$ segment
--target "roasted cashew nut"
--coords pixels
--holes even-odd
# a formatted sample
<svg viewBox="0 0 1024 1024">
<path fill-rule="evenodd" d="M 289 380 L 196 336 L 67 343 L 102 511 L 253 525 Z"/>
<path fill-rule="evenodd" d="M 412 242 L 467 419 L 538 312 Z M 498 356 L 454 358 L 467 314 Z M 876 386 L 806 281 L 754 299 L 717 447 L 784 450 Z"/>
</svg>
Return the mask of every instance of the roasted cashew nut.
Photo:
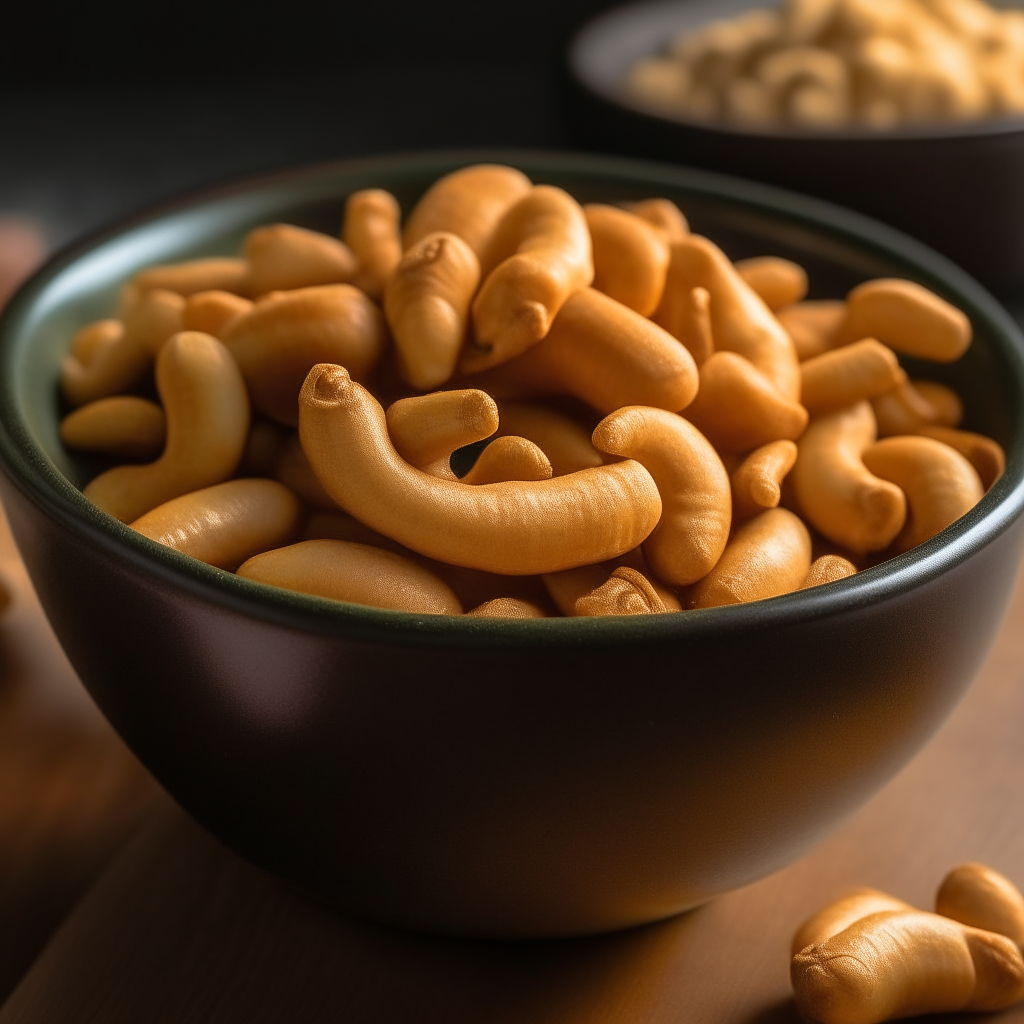
<svg viewBox="0 0 1024 1024">
<path fill-rule="evenodd" d="M 710 309 L 710 292 L 700 286 L 688 289 L 684 287 L 664 293 L 659 308 L 658 321 L 687 348 L 699 368 L 715 352 L 714 337 Z"/>
<path fill-rule="evenodd" d="M 793 441 L 779 439 L 752 451 L 731 474 L 731 481 L 733 520 L 737 522 L 746 520 L 762 511 L 777 507 L 780 503 L 782 482 L 795 464 L 798 449 Z"/>
<path fill-rule="evenodd" d="M 153 509 L 130 524 L 133 529 L 155 541 L 222 569 L 232 570 L 254 554 L 289 543 L 297 532 L 301 510 L 299 502 L 287 487 L 275 481 L 262 479 L 235 479 L 175 498 Z"/>
<path fill-rule="evenodd" d="M 813 300 L 804 301 L 777 311 L 775 315 L 792 340 L 799 360 L 802 362 L 831 350 L 835 345 L 846 314 L 846 303 L 841 300 Z"/>
<path fill-rule="evenodd" d="M 817 945 L 838 934 L 857 921 L 872 914 L 887 911 L 914 911 L 913 906 L 884 892 L 870 888 L 858 888 L 818 911 L 803 923 L 795 933 L 791 945 L 791 956 L 810 946 Z"/>
<path fill-rule="evenodd" d="M 805 298 L 808 288 L 808 278 L 805 269 L 793 261 L 773 256 L 741 259 L 734 264 L 736 271 L 773 312 L 786 308 L 800 302 Z"/>
<path fill-rule="evenodd" d="M 533 442 L 544 454 L 551 465 L 552 475 L 556 476 L 602 465 L 604 460 L 591 441 L 591 433 L 567 415 L 539 404 L 523 402 L 502 402 L 500 406 L 500 419 L 497 436 L 518 436 Z"/>
<path fill-rule="evenodd" d="M 552 467 L 544 452 L 529 440 L 512 435 L 505 435 L 494 440 L 484 449 L 471 469 L 462 478 L 463 483 L 477 485 L 511 481 L 546 480 L 552 478 Z"/>
<path fill-rule="evenodd" d="M 599 423 L 593 434 L 594 446 L 609 454 L 635 459 L 648 470 L 658 487 L 662 502 L 662 515 L 657 527 L 643 544 L 643 554 L 657 577 L 669 585 L 687 586 L 706 576 L 720 559 L 729 539 L 732 513 L 729 477 L 718 454 L 698 429 L 677 414 L 649 407 L 629 406 L 613 412 Z"/>
<path fill-rule="evenodd" d="M 965 863 L 951 870 L 941 883 L 936 898 L 936 913 L 972 927 L 1007 936 L 1020 947 L 1024 949 L 1024 895 L 1009 879 L 985 865 L 977 863 Z"/>
<path fill-rule="evenodd" d="M 165 439 L 165 419 L 163 411 L 156 403 L 139 397 L 120 395 L 98 400 L 81 407 L 64 418 L 60 426 L 61 440 L 70 448 L 131 460 L 143 460 L 155 458 L 163 450 Z"/>
<path fill-rule="evenodd" d="M 338 540 L 308 540 L 259 554 L 249 559 L 238 568 L 238 575 L 262 583 L 308 594 L 375 607 L 423 614 L 462 615 L 462 606 L 451 588 L 421 565 L 396 553 L 378 547 Z"/>
<path fill-rule="evenodd" d="M 875 413 L 879 437 L 883 437 L 917 433 L 919 428 L 937 423 L 938 411 L 911 382 L 907 381 L 889 391 L 872 399 L 872 408 Z"/>
<path fill-rule="evenodd" d="M 579 598 L 575 603 L 574 614 L 578 616 L 593 616 L 659 614 L 681 611 L 682 607 L 677 597 L 664 587 L 657 587 L 641 572 L 626 566 L 620 566 L 613 571 L 604 584 Z"/>
<path fill-rule="evenodd" d="M 351 380 L 345 368 L 320 364 L 309 373 L 300 396 L 300 434 L 308 459 L 328 493 L 345 511 L 412 550 L 444 562 L 509 575 L 533 575 L 606 560 L 635 548 L 652 532 L 661 514 L 661 501 L 654 481 L 639 463 L 629 460 L 543 481 L 502 483 L 474 486 L 429 476 L 403 461 L 390 442 L 383 411 L 370 394 Z"/>
<path fill-rule="evenodd" d="M 131 283 L 133 289 L 140 298 L 148 290 L 157 289 L 170 291 L 187 298 L 197 293 L 215 290 L 243 295 L 247 294 L 249 269 L 246 259 L 223 257 L 211 257 L 172 264 L 150 267 L 136 274 Z"/>
<path fill-rule="evenodd" d="M 395 196 L 383 189 L 366 189 L 351 194 L 346 201 L 342 235 L 344 242 L 356 258 L 358 270 L 353 283 L 373 298 L 379 300 L 383 294 L 386 283 L 402 257 L 402 244 L 400 234 L 400 208 Z"/>
<path fill-rule="evenodd" d="M 156 362 L 156 383 L 167 421 L 167 442 L 161 457 L 148 465 L 115 467 L 99 475 L 84 488 L 83 494 L 95 504 L 123 522 L 129 523 L 172 498 L 225 481 L 233 475 L 243 455 L 249 428 L 249 401 L 243 377 L 227 349 L 216 338 L 197 332 L 183 332 L 174 336 L 161 350 Z"/>
<path fill-rule="evenodd" d="M 325 234 L 288 224 L 274 224 L 253 229 L 245 239 L 244 250 L 249 266 L 248 288 L 253 296 L 262 296 L 271 291 L 301 289 L 317 286 L 351 282 L 358 272 L 358 263 L 352 251 L 341 241 Z"/>
<path fill-rule="evenodd" d="M 838 555 L 828 554 L 815 559 L 810 568 L 801 589 L 808 589 L 844 579 L 856 574 L 857 568 L 852 562 Z"/>
<path fill-rule="evenodd" d="M 811 358 L 801 363 L 801 402 L 812 417 L 846 408 L 864 400 L 872 399 L 891 391 L 906 381 L 906 375 L 900 366 L 894 352 L 874 339 L 865 339 Z"/>
<path fill-rule="evenodd" d="M 1002 474 L 1005 468 L 1005 454 L 1001 446 L 991 438 L 977 433 L 939 426 L 922 426 L 913 432 L 941 442 L 961 453 L 972 465 L 980 478 L 983 488 L 987 491 Z"/>
<path fill-rule="evenodd" d="M 918 394 L 934 411 L 934 424 L 942 427 L 955 428 L 959 426 L 964 416 L 964 407 L 962 399 L 952 388 L 938 382 L 926 380 L 912 380 L 911 385 Z"/>
<path fill-rule="evenodd" d="M 200 331 L 220 338 L 230 323 L 252 310 L 253 303 L 247 299 L 223 290 L 208 290 L 193 294 L 186 300 L 182 313 L 182 329 Z"/>
<path fill-rule="evenodd" d="M 649 223 L 660 231 L 666 241 L 670 243 L 684 239 L 689 235 L 689 226 L 686 218 L 675 203 L 665 198 L 652 198 L 623 204 L 625 209 Z"/>
<path fill-rule="evenodd" d="M 480 280 L 479 262 L 471 247 L 456 235 L 449 232 L 435 232 L 422 238 L 406 252 L 388 280 L 384 290 L 384 311 L 393 336 L 401 375 L 412 386 L 421 390 L 430 390 L 443 384 L 451 377 L 467 335 L 471 302 Z"/>
<path fill-rule="evenodd" d="M 483 618 L 538 619 L 547 617 L 545 612 L 537 605 L 531 602 L 516 598 L 497 598 L 487 601 L 466 613 L 469 616 Z"/>
</svg>

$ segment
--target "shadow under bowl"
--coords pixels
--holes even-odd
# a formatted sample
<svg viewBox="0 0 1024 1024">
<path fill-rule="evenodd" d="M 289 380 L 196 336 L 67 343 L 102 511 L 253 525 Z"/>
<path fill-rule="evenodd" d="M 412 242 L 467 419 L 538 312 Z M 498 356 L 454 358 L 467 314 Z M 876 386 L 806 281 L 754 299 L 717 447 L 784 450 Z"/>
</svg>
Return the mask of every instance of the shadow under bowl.
<svg viewBox="0 0 1024 1024">
<path fill-rule="evenodd" d="M 690 120 L 659 113 L 630 95 L 625 84 L 630 70 L 640 58 L 664 53 L 673 36 L 715 20 L 731 18 L 758 5 L 752 0 L 651 0 L 605 11 L 581 28 L 569 45 L 563 79 L 566 127 L 573 139 L 590 149 L 673 161 L 755 179 L 821 197 L 870 214 L 926 242 L 960 264 L 989 287 L 1008 295 L 1024 292 L 1024 118 L 1016 117 L 875 131 L 854 129 L 833 131 L 759 130 Z"/>
<path fill-rule="evenodd" d="M 816 201 L 711 174 L 616 159 L 552 154 L 487 152 L 391 157 L 307 168 L 197 196 L 118 227 L 57 257 L 21 291 L 0 322 L 0 450 L 4 501 L 20 548 L 53 628 L 89 692 L 140 759 L 199 822 L 244 855 L 348 913 L 416 928 L 478 935 L 536 937 L 602 932 L 665 917 L 768 874 L 802 854 L 868 798 L 924 745 L 970 683 L 1000 624 L 1016 572 L 1024 498 L 1024 343 L 1011 319 L 983 289 L 941 257 L 886 227 Z M 1008 470 L 973 511 L 930 542 L 843 582 L 749 605 L 651 617 L 514 621 L 419 616 L 333 602 L 265 587 L 158 546 L 93 507 L 78 490 L 89 470 L 66 454 L 58 440 L 60 361 L 75 328 L 112 310 L 118 285 L 144 265 L 232 251 L 252 225 L 283 220 L 333 232 L 347 193 L 373 185 L 391 189 L 406 210 L 433 180 L 457 166 L 482 160 L 507 162 L 586 201 L 668 196 L 733 257 L 772 251 L 801 260 L 820 295 L 840 295 L 863 278 L 903 275 L 935 289 L 971 316 L 977 340 L 963 359 L 932 374 L 957 384 L 971 423 L 1008 448 Z"/>
</svg>

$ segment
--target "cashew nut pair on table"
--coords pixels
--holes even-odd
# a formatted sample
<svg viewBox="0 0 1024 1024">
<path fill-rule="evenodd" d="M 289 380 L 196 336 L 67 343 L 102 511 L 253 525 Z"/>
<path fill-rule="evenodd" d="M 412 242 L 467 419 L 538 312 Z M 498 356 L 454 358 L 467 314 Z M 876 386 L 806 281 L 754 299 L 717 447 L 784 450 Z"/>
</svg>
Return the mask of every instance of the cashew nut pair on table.
<svg viewBox="0 0 1024 1024">
<path fill-rule="evenodd" d="M 405 219 L 391 194 L 374 188 L 348 196 L 340 238 L 282 223 L 253 229 L 239 258 L 205 259 L 143 270 L 124 288 L 117 317 L 83 327 L 73 339 L 60 382 L 70 410 L 61 427 L 66 445 L 119 462 L 86 485 L 87 497 L 146 536 L 241 576 L 321 596 L 419 613 L 520 618 L 664 613 L 758 600 L 832 582 L 929 539 L 971 509 L 1003 471 L 1003 450 L 988 437 L 959 429 L 964 405 L 945 384 L 908 380 L 896 353 L 947 363 L 970 344 L 970 324 L 961 312 L 915 283 L 892 280 L 866 282 L 842 300 L 807 300 L 808 274 L 793 262 L 770 256 L 733 262 L 710 240 L 691 233 L 685 215 L 666 198 L 581 206 L 568 193 L 496 164 L 453 171 L 428 190 Z"/>
</svg>

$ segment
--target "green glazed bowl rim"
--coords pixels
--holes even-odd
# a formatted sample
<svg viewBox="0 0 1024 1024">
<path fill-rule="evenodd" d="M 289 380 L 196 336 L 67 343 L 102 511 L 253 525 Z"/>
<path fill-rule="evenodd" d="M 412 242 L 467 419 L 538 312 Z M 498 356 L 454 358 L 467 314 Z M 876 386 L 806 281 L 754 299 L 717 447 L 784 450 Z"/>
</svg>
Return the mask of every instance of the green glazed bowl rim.
<svg viewBox="0 0 1024 1024">
<path fill-rule="evenodd" d="M 1024 506 L 1024 338 L 1010 315 L 980 284 L 940 254 L 881 223 L 826 202 L 720 174 L 631 159 L 552 151 L 487 149 L 418 152 L 307 165 L 193 192 L 111 225 L 60 251 L 23 286 L 0 318 L 0 461 L 9 479 L 31 503 L 77 538 L 157 583 L 230 608 L 243 615 L 297 630 L 391 645 L 461 649 L 676 643 L 712 633 L 725 637 L 835 617 L 892 600 L 933 581 L 995 540 L 1017 519 Z M 512 620 L 424 615 L 379 609 L 281 590 L 238 577 L 149 540 L 95 507 L 59 470 L 35 441 L 19 406 L 14 381 L 19 345 L 43 292 L 93 250 L 132 230 L 265 188 L 340 173 L 421 174 L 438 176 L 455 166 L 481 162 L 511 163 L 533 174 L 553 173 L 614 176 L 648 189 L 681 188 L 719 203 L 729 203 L 911 264 L 991 335 L 1012 378 L 1009 389 L 1015 406 L 1005 472 L 974 509 L 936 537 L 902 555 L 836 583 L 746 604 L 654 616 Z"/>
</svg>

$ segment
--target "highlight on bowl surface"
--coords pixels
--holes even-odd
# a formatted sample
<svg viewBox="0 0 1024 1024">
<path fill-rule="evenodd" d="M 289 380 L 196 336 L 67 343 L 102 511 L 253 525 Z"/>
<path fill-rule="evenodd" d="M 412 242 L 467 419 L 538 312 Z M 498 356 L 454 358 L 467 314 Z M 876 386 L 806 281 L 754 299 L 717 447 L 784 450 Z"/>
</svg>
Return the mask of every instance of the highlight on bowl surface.
<svg viewBox="0 0 1024 1024">
<path fill-rule="evenodd" d="M 665 39 L 665 51 L 642 58 L 632 67 L 626 87 L 633 100 L 664 116 L 753 128 L 785 127 L 814 130 L 854 127 L 885 130 L 898 127 L 1024 115 L 1024 10 L 995 8 L 981 0 L 785 0 L 779 8 L 759 8 Z"/>
<path fill-rule="evenodd" d="M 284 223 L 250 231 L 242 253 L 144 269 L 125 285 L 114 317 L 82 326 L 70 341 L 61 376 L 63 443 L 108 464 L 83 490 L 92 503 L 149 538 L 219 568 L 265 584 L 348 602 L 426 614 L 527 618 L 673 613 L 763 599 L 842 579 L 932 538 L 971 509 L 1003 471 L 1003 451 L 994 440 L 959 428 L 965 410 L 955 390 L 934 381 L 908 378 L 897 354 L 949 364 L 971 345 L 971 324 L 962 312 L 916 283 L 891 278 L 864 282 L 844 297 L 810 302 L 804 268 L 771 254 L 733 263 L 712 240 L 690 232 L 684 212 L 666 198 L 642 196 L 621 205 L 580 204 L 563 189 L 533 182 L 512 167 L 474 164 L 437 180 L 402 221 L 398 202 L 386 191 L 370 188 L 348 196 L 339 238 Z"/>
</svg>

